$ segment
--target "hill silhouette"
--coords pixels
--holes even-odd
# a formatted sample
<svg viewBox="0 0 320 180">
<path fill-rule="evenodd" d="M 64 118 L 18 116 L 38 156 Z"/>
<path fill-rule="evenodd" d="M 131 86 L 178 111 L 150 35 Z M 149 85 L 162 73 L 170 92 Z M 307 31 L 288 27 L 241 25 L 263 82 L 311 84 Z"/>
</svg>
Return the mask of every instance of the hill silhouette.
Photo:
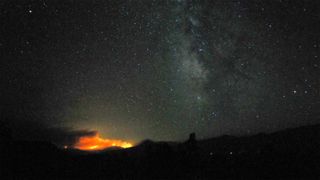
<svg viewBox="0 0 320 180">
<path fill-rule="evenodd" d="M 314 125 L 280 131 L 268 134 L 260 134 L 242 137 L 224 136 L 203 140 L 196 141 L 195 134 L 191 134 L 188 140 L 184 142 L 155 142 L 150 140 L 146 140 L 134 147 L 126 149 L 122 149 L 116 148 L 99 151 L 92 153 L 71 149 L 61 149 L 49 142 L 33 141 L 27 141 L 1 140 L 1 179 L 62 179 L 68 179 L 72 178 L 83 179 L 96 179 L 100 178 L 117 179 L 211 179 L 215 178 L 220 179 L 295 179 L 320 179 L 320 125 Z"/>
</svg>

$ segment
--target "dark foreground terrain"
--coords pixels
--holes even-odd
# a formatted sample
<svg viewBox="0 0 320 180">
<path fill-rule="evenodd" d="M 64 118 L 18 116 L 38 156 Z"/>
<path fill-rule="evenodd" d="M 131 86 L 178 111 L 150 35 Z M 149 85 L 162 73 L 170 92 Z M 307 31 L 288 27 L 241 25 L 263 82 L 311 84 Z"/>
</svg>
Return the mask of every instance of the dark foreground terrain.
<svg viewBox="0 0 320 180">
<path fill-rule="evenodd" d="M 173 143 L 145 141 L 139 145 L 130 149 L 116 150 L 109 150 L 93 153 L 88 153 L 72 150 L 62 150 L 50 143 L 42 142 L 8 141 L 1 140 L 1 179 L 320 179 L 320 125 L 315 125 L 286 130 L 270 134 L 261 134 L 245 137 L 241 137 L 223 136 L 206 140 L 196 141 L 194 134 L 191 134 L 189 140 L 183 143 Z"/>
</svg>

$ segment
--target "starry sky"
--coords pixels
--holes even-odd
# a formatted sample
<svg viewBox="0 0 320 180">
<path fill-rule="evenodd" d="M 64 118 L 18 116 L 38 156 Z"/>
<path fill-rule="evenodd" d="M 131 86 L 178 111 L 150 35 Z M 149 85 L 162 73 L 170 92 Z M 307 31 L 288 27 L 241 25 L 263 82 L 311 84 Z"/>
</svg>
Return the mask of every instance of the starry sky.
<svg viewBox="0 0 320 180">
<path fill-rule="evenodd" d="M 316 0 L 216 0 L 77 0 L 25 0 L 19 1 L 5 0 L 0 2 L 0 47 L 1 119 L 8 123 L 16 137 L 28 139 L 44 139 L 61 142 L 68 137 L 80 136 L 98 131 L 104 137 L 130 140 L 136 142 L 146 139 L 174 141 L 185 140 L 190 132 L 196 132 L 198 138 L 208 138 L 225 134 L 240 135 L 275 131 L 280 129 L 320 123 L 320 2 Z"/>
</svg>

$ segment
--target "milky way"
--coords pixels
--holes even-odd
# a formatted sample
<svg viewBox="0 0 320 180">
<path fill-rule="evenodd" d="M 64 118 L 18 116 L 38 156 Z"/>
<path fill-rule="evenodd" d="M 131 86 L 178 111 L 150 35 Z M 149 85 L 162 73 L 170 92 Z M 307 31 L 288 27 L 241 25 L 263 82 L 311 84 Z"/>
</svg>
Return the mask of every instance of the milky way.
<svg viewBox="0 0 320 180">
<path fill-rule="evenodd" d="M 10 1 L 1 2 L 1 19 L 2 23 L 0 44 L 1 52 L 1 103 L 1 116 L 13 127 L 20 130 L 20 137 L 34 137 L 38 133 L 24 134 L 22 124 L 28 124 L 34 131 L 34 124 L 42 124 L 47 130 L 58 129 L 62 131 L 67 127 L 66 136 L 74 131 L 85 132 L 99 131 L 103 137 L 126 139 L 137 142 L 147 138 L 158 140 L 184 140 L 190 132 L 195 132 L 199 138 L 206 138 L 225 134 L 240 135 L 265 132 L 319 122 L 320 98 L 319 94 L 320 82 L 319 64 L 320 32 L 319 2 L 315 1 L 252 1 L 248 0 L 230 1 L 195 1 L 191 0 L 153 1 L 37 1 L 24 1 L 17 4 Z"/>
</svg>

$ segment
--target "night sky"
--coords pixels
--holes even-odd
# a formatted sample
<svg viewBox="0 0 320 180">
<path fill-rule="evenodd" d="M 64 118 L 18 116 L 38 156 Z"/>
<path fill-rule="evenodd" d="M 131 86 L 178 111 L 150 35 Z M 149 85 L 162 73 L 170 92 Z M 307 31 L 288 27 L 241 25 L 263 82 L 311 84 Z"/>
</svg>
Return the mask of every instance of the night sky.
<svg viewBox="0 0 320 180">
<path fill-rule="evenodd" d="M 63 0 L 57 1 L 41 0 L 19 1 L 5 0 L 0 2 L 0 46 L 1 118 L 11 129 L 15 138 L 45 140 L 61 143 L 78 136 L 99 132 L 103 137 L 121 139 L 137 142 L 146 139 L 174 141 L 186 139 L 191 132 L 195 132 L 200 139 L 228 134 L 233 135 L 245 135 L 263 132 L 270 132 L 286 128 L 319 123 L 320 119 L 320 1 L 314 0 L 240 0 L 236 1 L 218 0 L 112 0 L 108 1 L 100 0 Z"/>
</svg>

